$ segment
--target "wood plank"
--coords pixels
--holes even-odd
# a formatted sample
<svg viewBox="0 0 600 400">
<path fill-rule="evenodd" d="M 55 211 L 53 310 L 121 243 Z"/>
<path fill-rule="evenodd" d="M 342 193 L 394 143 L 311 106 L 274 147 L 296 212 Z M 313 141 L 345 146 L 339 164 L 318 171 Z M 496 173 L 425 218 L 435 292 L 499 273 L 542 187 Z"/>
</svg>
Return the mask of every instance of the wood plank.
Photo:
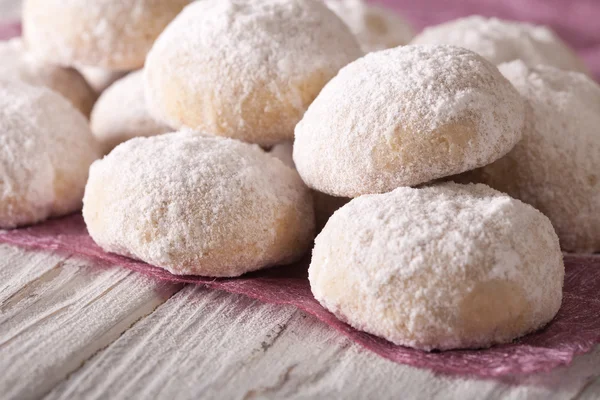
<svg viewBox="0 0 600 400">
<path fill-rule="evenodd" d="M 573 397 L 582 389 L 591 374 L 600 374 L 600 351 L 578 359 L 572 367 L 558 370 L 552 373 L 529 378 L 524 385 L 510 385 L 491 380 L 460 379 L 435 375 L 431 372 L 393 363 L 359 347 L 316 319 L 293 308 L 263 304 L 238 295 L 188 286 L 171 298 L 151 315 L 139 322 L 106 349 L 87 362 L 84 366 L 51 392 L 47 399 L 96 398 L 175 398 L 181 399 L 214 398 L 254 399 L 259 398 L 358 398 L 489 399 L 529 398 L 560 399 Z"/>
<path fill-rule="evenodd" d="M 21 14 L 21 0 L 0 0 L 0 23 L 8 21 L 13 21 L 19 19 Z"/>
<path fill-rule="evenodd" d="M 46 393 L 82 365 L 84 361 L 113 341 L 139 319 L 149 314 L 182 286 L 162 283 L 117 267 L 100 267 L 73 257 L 30 252 L 4 245 L 0 249 L 0 355 L 0 391 L 3 399 L 36 398 Z"/>
<path fill-rule="evenodd" d="M 590 376 L 589 383 L 584 387 L 579 395 L 574 399 L 581 400 L 596 400 L 600 399 L 600 378 Z"/>
<path fill-rule="evenodd" d="M 52 392 L 49 398 L 122 398 L 130 397 L 145 398 L 167 398 L 180 389 L 185 389 L 181 397 L 216 394 L 215 390 L 225 382 L 225 386 L 230 386 L 232 376 L 241 369 L 250 372 L 247 364 L 260 357 L 280 335 L 290 317 L 296 313 L 296 308 L 275 306 L 252 301 L 245 297 L 232 295 L 199 287 L 188 286 L 169 300 L 166 307 L 161 306 L 152 314 L 134 326 L 110 346 L 87 363 L 76 373 Z M 271 370 L 278 370 L 280 365 L 271 365 Z M 285 358 L 286 354 L 280 354 L 280 358 Z"/>
<path fill-rule="evenodd" d="M 26 252 L 20 248 L 5 244 L 0 244 L 0 305 L 6 301 L 29 283 L 34 281 L 55 268 L 58 265 L 66 260 L 69 256 L 57 255 L 44 252 Z"/>
</svg>

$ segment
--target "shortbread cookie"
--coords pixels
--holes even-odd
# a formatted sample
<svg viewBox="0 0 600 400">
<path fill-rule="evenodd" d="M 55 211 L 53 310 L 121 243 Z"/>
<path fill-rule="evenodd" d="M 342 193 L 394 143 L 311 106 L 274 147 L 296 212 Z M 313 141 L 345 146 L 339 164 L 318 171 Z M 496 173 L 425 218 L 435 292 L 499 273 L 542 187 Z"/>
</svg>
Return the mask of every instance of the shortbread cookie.
<svg viewBox="0 0 600 400">
<path fill-rule="evenodd" d="M 466 175 L 471 180 L 482 182 L 534 206 L 549 217 L 557 232 L 563 249 L 567 251 L 592 253 L 600 250 L 600 86 L 584 74 L 565 71 L 548 66 L 527 67 L 521 60 L 499 66 L 500 70 L 531 104 L 531 119 L 522 141 L 504 157 L 492 164 Z"/>
<path fill-rule="evenodd" d="M 81 65 L 100 67 L 113 70 L 130 70 L 142 68 L 146 55 L 156 38 L 168 24 L 191 0 L 25 0 L 23 8 L 23 35 L 29 49 L 45 61 L 68 66 Z"/>
<path fill-rule="evenodd" d="M 184 131 L 147 138 L 135 138 L 116 147 L 108 156 L 92 165 L 85 193 L 83 214 L 90 235 L 104 250 L 136 258 L 165 269 L 174 274 L 190 274 L 208 276 L 237 276 L 247 272 L 274 265 L 293 262 L 310 249 L 314 233 L 314 218 L 311 195 L 295 171 L 256 146 L 230 139 Z"/>
<path fill-rule="evenodd" d="M 99 142 L 104 154 L 108 153 L 117 145 L 134 137 L 142 136 L 147 137 L 174 131 L 171 128 L 153 119 L 148 112 L 145 101 L 142 70 L 130 74 L 110 86 L 100 97 L 94 107 L 90 120 L 92 131 Z"/>
<path fill-rule="evenodd" d="M 412 40 L 412 44 L 447 44 L 466 48 L 480 54 L 496 65 L 515 60 L 521 60 L 530 66 L 544 64 L 567 70 L 571 70 L 589 74 L 589 71 L 583 62 L 568 45 L 561 40 L 549 27 L 532 25 L 527 23 L 474 16 L 470 16 L 427 28 Z"/>
<path fill-rule="evenodd" d="M 0 80 L 0 163 L 0 228 L 10 228 L 35 223 L 50 217 L 63 215 L 75 211 L 80 208 L 89 167 L 94 160 L 100 156 L 96 143 L 90 131 L 86 118 L 61 96 L 44 87 L 35 87 L 19 81 L 9 82 Z"/>
<path fill-rule="evenodd" d="M 489 164 L 509 152 L 521 138 L 525 117 L 525 103 L 521 96 L 493 65 L 478 55 L 465 49 L 443 45 L 425 45 L 421 46 L 407 46 L 371 53 L 343 68 L 337 76 L 326 85 L 296 128 L 296 139 L 294 145 L 294 160 L 299 173 L 308 186 L 322 192 L 341 197 L 356 197 L 363 194 L 387 192 L 401 186 L 412 186 Z"/>
<path fill-rule="evenodd" d="M 414 30 L 408 22 L 394 11 L 374 4 L 370 4 L 363 0 L 326 0 L 327 6 L 335 12 L 348 26 L 355 35 L 363 50 L 368 53 L 374 51 L 382 50 L 408 44 L 414 36 Z"/>
<path fill-rule="evenodd" d="M 21 80 L 26 83 L 35 86 L 44 86 L 55 91 L 70 101 L 72 105 L 88 117 L 96 99 L 96 94 L 79 72 L 71 68 L 66 68 L 44 62 L 38 59 L 26 50 L 20 38 L 16 38 L 9 41 L 0 42 L 0 80 Z"/>
<path fill-rule="evenodd" d="M 287 166 L 291 168 L 295 169 L 295 165 L 293 159 L 293 142 L 282 142 L 275 145 L 270 149 L 269 154 L 275 157 L 281 161 Z"/>
<path fill-rule="evenodd" d="M 321 89 L 343 66 L 361 56 L 362 52 L 355 38 L 342 21 L 320 1 L 310 0 L 202 0 L 189 5 L 162 33 L 150 52 L 145 69 L 147 96 L 151 113 L 158 119 L 173 127 L 186 126 L 220 136 L 229 137 L 266 146 L 292 139 L 294 127 Z"/>
<path fill-rule="evenodd" d="M 317 191 L 313 191 L 314 207 L 315 212 L 316 230 L 318 232 L 323 228 L 328 220 L 333 214 L 338 209 L 349 202 L 350 198 L 340 197 L 336 197 Z M 279 159 L 286 165 L 295 169 L 295 165 L 293 161 L 293 146 L 292 142 L 284 142 L 273 146 L 269 153 L 273 156 Z"/>
<path fill-rule="evenodd" d="M 106 89 L 115 82 L 125 76 L 130 71 L 114 71 L 96 67 L 77 66 L 77 70 L 81 73 L 88 83 L 97 94 L 101 94 Z"/>
<path fill-rule="evenodd" d="M 312 292 L 320 303 L 339 318 L 356 328 L 384 338 L 396 344 L 425 350 L 488 347 L 494 344 L 505 343 L 543 327 L 555 316 L 561 305 L 564 267 L 557 236 L 548 218 L 532 207 L 484 185 L 461 185 L 450 183 L 421 189 L 401 188 L 385 194 L 369 195 L 356 198 L 336 212 L 316 239 L 309 275 Z"/>
</svg>

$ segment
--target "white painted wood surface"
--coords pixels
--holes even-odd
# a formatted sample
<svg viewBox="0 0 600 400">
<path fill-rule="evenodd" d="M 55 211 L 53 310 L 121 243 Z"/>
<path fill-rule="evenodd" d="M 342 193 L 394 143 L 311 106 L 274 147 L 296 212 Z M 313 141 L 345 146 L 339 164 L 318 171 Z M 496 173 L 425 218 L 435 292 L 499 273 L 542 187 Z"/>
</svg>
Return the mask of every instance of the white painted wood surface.
<svg viewBox="0 0 600 400">
<path fill-rule="evenodd" d="M 184 286 L 160 283 L 121 268 L 101 266 L 72 257 L 23 250 L 7 245 L 0 245 L 0 395 L 2 399 L 46 398 L 51 399 L 145 399 L 149 398 L 194 399 L 201 398 L 234 399 L 281 398 L 306 399 L 316 398 L 373 399 L 410 398 L 421 399 L 575 399 L 592 399 L 600 397 L 600 348 L 589 355 L 578 357 L 571 367 L 531 377 L 517 386 L 494 381 L 437 376 L 429 371 L 396 364 L 363 349 L 316 319 L 289 306 L 284 307 L 260 303 L 245 297 L 188 285 Z"/>
<path fill-rule="evenodd" d="M 20 15 L 21 3 L 22 0 L 0 0 L 0 23 L 8 21 L 13 21 L 19 18 Z"/>
<path fill-rule="evenodd" d="M 120 268 L 95 266 L 69 257 L 27 252 L 1 244 L 0 249 L 0 361 L 0 397 L 18 399 L 39 397 L 49 391 L 95 353 L 109 345 L 139 319 L 149 314 L 182 286 L 158 282 Z"/>
</svg>

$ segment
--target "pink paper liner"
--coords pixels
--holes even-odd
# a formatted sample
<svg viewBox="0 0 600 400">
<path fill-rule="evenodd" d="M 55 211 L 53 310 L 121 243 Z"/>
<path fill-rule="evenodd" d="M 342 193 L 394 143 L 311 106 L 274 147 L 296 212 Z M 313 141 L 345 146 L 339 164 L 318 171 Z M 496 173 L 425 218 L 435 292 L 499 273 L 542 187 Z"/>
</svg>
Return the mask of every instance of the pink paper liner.
<svg viewBox="0 0 600 400">
<path fill-rule="evenodd" d="M 88 234 L 81 215 L 77 214 L 30 227 L 0 232 L 0 242 L 26 247 L 75 254 L 92 260 L 119 266 L 165 281 L 203 285 L 211 288 L 244 295 L 267 303 L 292 305 L 314 316 L 345 335 L 353 341 L 386 358 L 399 363 L 428 369 L 442 373 L 486 377 L 502 378 L 548 371 L 556 367 L 570 364 L 575 355 L 589 352 L 600 340 L 600 256 L 565 255 L 566 273 L 563 304 L 556 318 L 543 330 L 526 336 L 510 344 L 502 345 L 483 350 L 467 350 L 430 353 L 394 345 L 388 341 L 354 329 L 336 318 L 319 304 L 312 296 L 307 278 L 307 262 L 264 270 L 233 279 L 218 279 L 193 276 L 175 276 L 159 268 L 121 256 L 106 253 L 96 245 Z"/>
<path fill-rule="evenodd" d="M 5 40 L 21 35 L 21 24 L 18 22 L 10 22 L 12 23 L 0 24 L 0 40 Z"/>
</svg>

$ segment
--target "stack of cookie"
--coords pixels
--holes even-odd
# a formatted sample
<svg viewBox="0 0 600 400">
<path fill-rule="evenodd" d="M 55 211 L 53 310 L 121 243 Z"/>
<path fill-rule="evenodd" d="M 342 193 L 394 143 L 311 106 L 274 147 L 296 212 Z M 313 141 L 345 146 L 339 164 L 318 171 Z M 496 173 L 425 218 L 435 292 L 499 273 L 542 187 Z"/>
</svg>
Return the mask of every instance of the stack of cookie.
<svg viewBox="0 0 600 400">
<path fill-rule="evenodd" d="M 230 278 L 262 268 L 296 262 L 314 246 L 309 272 L 312 291 L 322 305 L 348 324 L 399 344 L 424 349 L 480 348 L 512 340 L 547 325 L 561 306 L 564 269 L 561 250 L 584 252 L 600 251 L 600 135 L 600 89 L 571 50 L 546 28 L 475 17 L 430 28 L 406 45 L 413 31 L 398 17 L 358 1 L 284 0 L 214 0 L 169 2 L 101 0 L 91 7 L 83 2 L 26 1 L 24 42 L 37 59 L 69 66 L 104 68 L 117 75 L 119 70 L 143 69 L 115 82 L 101 96 L 92 113 L 91 131 L 81 114 L 48 89 L 32 88 L 22 83 L 1 83 L 2 96 L 18 99 L 19 107 L 0 104 L 0 126 L 5 136 L 0 162 L 4 201 L 0 211 L 0 226 L 10 228 L 65 214 L 79 207 L 89 165 L 104 152 L 109 154 L 91 165 L 83 199 L 83 215 L 91 237 L 105 250 L 145 261 L 176 273 Z M 34 164 L 33 155 L 44 152 L 48 157 Z"/>
</svg>

